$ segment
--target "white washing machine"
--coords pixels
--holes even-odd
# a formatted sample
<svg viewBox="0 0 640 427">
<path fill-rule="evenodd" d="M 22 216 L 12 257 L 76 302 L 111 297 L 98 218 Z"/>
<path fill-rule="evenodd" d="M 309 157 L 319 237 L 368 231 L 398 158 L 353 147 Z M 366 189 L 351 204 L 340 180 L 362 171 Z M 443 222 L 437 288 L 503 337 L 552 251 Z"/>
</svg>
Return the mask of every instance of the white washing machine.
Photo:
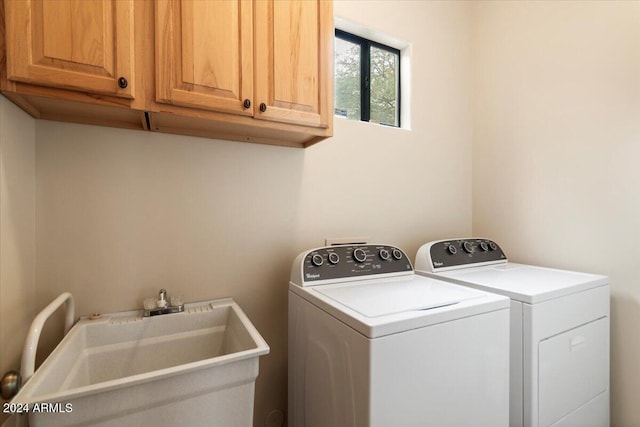
<svg viewBox="0 0 640 427">
<path fill-rule="evenodd" d="M 604 427 L 609 425 L 609 305 L 609 284 L 606 276 L 539 267 L 508 262 L 506 255 L 496 243 L 487 239 L 468 238 L 438 241 L 425 244 L 418 251 L 415 263 L 416 273 L 507 296 L 511 299 L 511 385 L 510 426 L 541 427 L 545 426 Z"/>
<path fill-rule="evenodd" d="M 407 255 L 396 247 L 385 245 L 341 245 L 318 248 L 301 253 L 293 263 L 289 294 L 288 426 L 293 427 L 367 427 L 412 426 L 491 427 L 508 426 L 509 384 L 509 298 L 415 275 Z"/>
</svg>

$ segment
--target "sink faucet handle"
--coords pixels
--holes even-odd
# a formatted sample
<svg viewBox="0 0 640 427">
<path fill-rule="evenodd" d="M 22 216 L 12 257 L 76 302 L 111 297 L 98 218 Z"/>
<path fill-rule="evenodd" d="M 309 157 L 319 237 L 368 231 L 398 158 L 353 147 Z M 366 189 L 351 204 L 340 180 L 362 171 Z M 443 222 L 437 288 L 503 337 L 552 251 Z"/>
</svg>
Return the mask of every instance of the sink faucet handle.
<svg viewBox="0 0 640 427">
<path fill-rule="evenodd" d="M 178 295 L 172 294 L 170 298 L 170 305 L 175 307 L 176 306 L 180 306 L 184 304 L 181 295 Z"/>
<path fill-rule="evenodd" d="M 165 289 L 160 289 L 158 296 L 158 299 L 157 303 L 158 307 L 163 308 L 165 308 L 167 305 L 167 293 Z"/>
<path fill-rule="evenodd" d="M 143 305 L 145 310 L 152 310 L 156 308 L 157 308 L 157 301 L 155 298 L 151 297 L 148 297 L 150 298 L 146 298 L 143 302 Z"/>
</svg>

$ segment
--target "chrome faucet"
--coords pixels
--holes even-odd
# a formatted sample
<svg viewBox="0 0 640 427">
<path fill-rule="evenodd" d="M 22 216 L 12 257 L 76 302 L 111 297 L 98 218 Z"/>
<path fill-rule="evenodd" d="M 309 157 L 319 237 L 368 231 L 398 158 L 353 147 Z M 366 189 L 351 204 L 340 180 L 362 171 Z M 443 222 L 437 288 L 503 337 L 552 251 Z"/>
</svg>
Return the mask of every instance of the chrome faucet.
<svg viewBox="0 0 640 427">
<path fill-rule="evenodd" d="M 176 313 L 184 311 L 184 305 L 180 296 L 172 296 L 169 303 L 166 290 L 164 289 L 159 289 L 157 300 L 153 298 L 148 298 L 144 300 L 144 316 L 147 317 L 158 315 Z"/>
<path fill-rule="evenodd" d="M 166 299 L 167 296 L 166 291 L 165 289 L 160 289 L 159 293 L 158 294 L 158 298 L 157 303 L 158 307 L 163 308 L 165 308 L 166 307 L 168 303 Z"/>
</svg>

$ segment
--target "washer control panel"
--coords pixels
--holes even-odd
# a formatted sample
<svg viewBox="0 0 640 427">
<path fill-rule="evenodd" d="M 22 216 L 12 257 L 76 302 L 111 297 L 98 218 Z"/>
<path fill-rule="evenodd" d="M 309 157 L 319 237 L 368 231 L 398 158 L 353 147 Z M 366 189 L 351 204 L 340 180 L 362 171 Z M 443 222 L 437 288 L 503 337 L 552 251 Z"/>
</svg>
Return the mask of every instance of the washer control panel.
<svg viewBox="0 0 640 427">
<path fill-rule="evenodd" d="M 429 254 L 432 268 L 434 271 L 439 269 L 465 266 L 469 267 L 473 264 L 481 264 L 499 262 L 504 262 L 508 259 L 501 248 L 494 242 L 487 239 L 468 238 L 462 239 L 445 240 L 431 243 L 429 249 Z"/>
<path fill-rule="evenodd" d="M 302 264 L 302 277 L 305 282 L 338 279 L 345 279 L 371 275 L 390 273 L 412 272 L 413 268 L 409 259 L 402 250 L 394 246 L 384 245 L 364 244 L 366 245 L 349 245 L 329 246 L 315 249 L 308 252 L 304 257 Z"/>
</svg>

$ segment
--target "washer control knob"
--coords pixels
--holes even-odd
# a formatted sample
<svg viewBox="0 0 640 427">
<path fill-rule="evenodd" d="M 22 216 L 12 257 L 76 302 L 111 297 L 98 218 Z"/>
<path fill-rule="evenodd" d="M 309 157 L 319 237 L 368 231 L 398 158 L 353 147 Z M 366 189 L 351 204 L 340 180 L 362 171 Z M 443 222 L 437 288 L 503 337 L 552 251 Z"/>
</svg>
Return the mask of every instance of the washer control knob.
<svg viewBox="0 0 640 427">
<path fill-rule="evenodd" d="M 311 260 L 313 264 L 314 265 L 318 267 L 323 265 L 324 261 L 323 257 L 322 256 L 318 254 L 314 254 L 312 257 L 312 260 Z"/>
<path fill-rule="evenodd" d="M 466 240 L 463 244 L 463 248 L 465 252 L 470 253 L 474 252 L 473 251 L 473 246 L 471 242 L 467 241 Z"/>
<path fill-rule="evenodd" d="M 397 260 L 403 259 L 402 258 L 403 256 L 402 252 L 398 249 L 393 249 L 392 253 L 394 258 Z"/>
<path fill-rule="evenodd" d="M 390 256 L 391 256 L 388 250 L 384 249 L 382 249 L 379 251 L 379 255 L 382 260 L 389 260 Z"/>
<path fill-rule="evenodd" d="M 366 259 L 366 253 L 363 249 L 359 248 L 355 248 L 353 252 L 353 257 L 357 262 L 361 263 L 365 261 Z"/>
<path fill-rule="evenodd" d="M 497 245 L 493 242 L 489 242 L 489 247 L 491 251 L 494 251 L 498 249 Z"/>
<path fill-rule="evenodd" d="M 479 246 L 481 250 L 481 251 L 485 252 L 489 250 L 489 247 L 487 243 L 483 241 L 483 242 L 480 243 Z"/>
<path fill-rule="evenodd" d="M 338 254 L 334 252 L 330 252 L 328 255 L 328 260 L 330 264 L 334 265 L 338 263 L 339 261 L 339 256 Z"/>
<path fill-rule="evenodd" d="M 448 245 L 446 249 L 449 254 L 454 255 L 458 252 L 457 251 L 456 247 L 450 244 L 451 245 Z"/>
</svg>

